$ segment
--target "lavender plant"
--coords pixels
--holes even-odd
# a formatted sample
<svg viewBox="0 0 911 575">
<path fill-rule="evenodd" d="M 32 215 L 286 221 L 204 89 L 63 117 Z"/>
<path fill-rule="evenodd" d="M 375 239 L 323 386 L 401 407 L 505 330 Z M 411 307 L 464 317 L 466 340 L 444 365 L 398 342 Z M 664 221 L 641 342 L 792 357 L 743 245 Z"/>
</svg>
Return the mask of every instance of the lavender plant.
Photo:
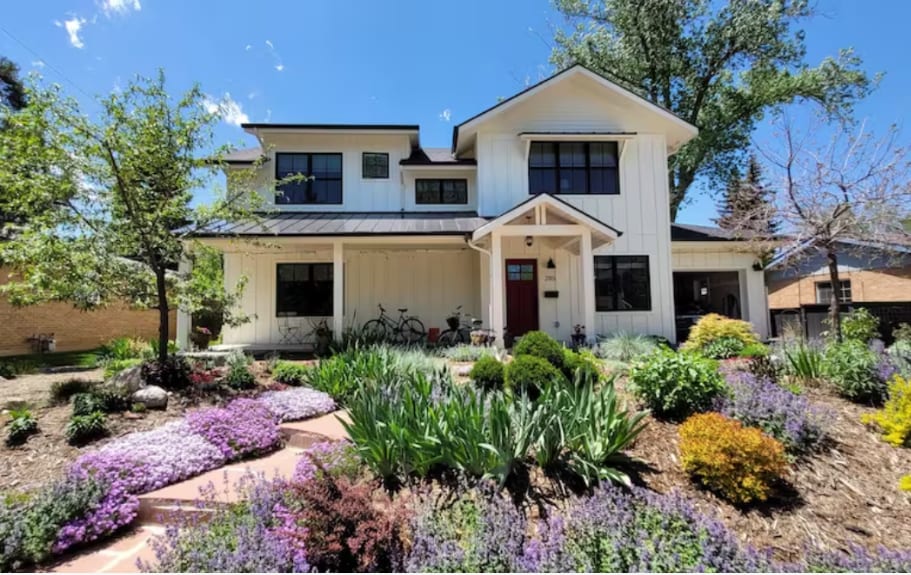
<svg viewBox="0 0 911 575">
<path fill-rule="evenodd" d="M 823 409 L 813 406 L 806 397 L 796 394 L 752 373 L 730 369 L 723 371 L 730 393 L 718 400 L 717 409 L 724 414 L 739 421 L 747 426 L 760 428 L 767 434 L 782 442 L 789 453 L 807 452 L 821 442 L 825 436 L 824 422 L 827 414 Z"/>
<path fill-rule="evenodd" d="M 736 537 L 717 520 L 698 513 L 687 500 L 675 494 L 661 495 L 639 488 L 630 491 L 607 484 L 589 496 L 574 499 L 563 514 L 538 525 L 537 535 L 526 543 L 518 563 L 518 570 L 529 572 L 581 571 L 614 572 L 751 572 L 768 570 L 773 567 L 769 555 L 740 545 Z"/>
<path fill-rule="evenodd" d="M 483 485 L 475 489 L 460 491 L 453 495 L 438 494 L 434 496 L 426 495 L 417 502 L 411 528 L 412 545 L 403 562 L 407 572 L 511 572 L 523 570 L 518 561 L 522 553 L 527 523 L 524 517 L 513 503 L 491 485 Z"/>
</svg>

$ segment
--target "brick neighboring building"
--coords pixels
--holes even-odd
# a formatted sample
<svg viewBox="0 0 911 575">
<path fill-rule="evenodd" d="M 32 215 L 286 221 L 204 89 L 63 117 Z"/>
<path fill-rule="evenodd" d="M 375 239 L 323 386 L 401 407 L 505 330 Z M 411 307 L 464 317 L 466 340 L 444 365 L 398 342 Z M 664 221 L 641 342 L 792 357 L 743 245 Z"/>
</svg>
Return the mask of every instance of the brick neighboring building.
<svg viewBox="0 0 911 575">
<path fill-rule="evenodd" d="M 899 243 L 886 246 L 858 241 L 845 241 L 839 260 L 840 299 L 845 312 L 857 307 L 864 307 L 880 318 L 880 334 L 888 340 L 894 327 L 903 322 L 911 323 L 911 245 Z M 766 279 L 773 337 L 781 335 L 787 324 L 802 330 L 807 337 L 817 337 L 826 328 L 823 322 L 828 311 L 831 286 L 826 258 L 821 252 L 809 253 L 810 247 L 804 250 L 786 253 L 771 263 L 766 271 Z"/>
<path fill-rule="evenodd" d="M 6 356 L 32 353 L 34 349 L 28 338 L 41 334 L 54 334 L 57 351 L 77 351 L 93 349 L 114 338 L 124 336 L 158 339 L 158 311 L 133 309 L 126 305 L 113 305 L 103 309 L 89 312 L 81 311 L 66 303 L 52 303 L 23 307 L 13 307 L 5 297 L 0 296 L 0 356 Z M 169 337 L 174 340 L 176 331 L 176 312 L 171 310 L 169 325 Z M 8 268 L 0 268 L 0 284 L 7 283 L 9 272 Z"/>
</svg>

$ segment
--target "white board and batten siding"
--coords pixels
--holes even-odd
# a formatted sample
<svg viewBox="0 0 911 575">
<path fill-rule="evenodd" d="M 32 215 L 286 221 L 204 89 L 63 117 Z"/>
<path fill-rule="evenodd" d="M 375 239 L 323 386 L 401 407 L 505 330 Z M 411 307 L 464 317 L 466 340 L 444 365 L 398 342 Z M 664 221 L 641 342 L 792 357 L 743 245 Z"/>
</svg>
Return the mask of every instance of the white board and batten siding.
<svg viewBox="0 0 911 575">
<path fill-rule="evenodd" d="M 649 257 L 651 292 L 651 311 L 596 312 L 596 326 L 586 326 L 587 333 L 605 335 L 622 331 L 659 335 L 673 339 L 675 335 L 671 268 L 669 198 L 667 174 L 667 146 L 665 137 L 653 124 L 653 120 L 639 113 L 635 108 L 608 103 L 592 84 L 576 80 L 555 85 L 540 94 L 549 97 L 529 99 L 517 105 L 479 128 L 476 145 L 478 187 L 482 190 L 478 208 L 482 216 L 495 216 L 528 199 L 527 143 L 518 134 L 526 133 L 567 132 L 635 132 L 635 135 L 618 136 L 620 152 L 620 195 L 562 195 L 558 197 L 624 233 L 612 244 L 595 250 L 595 255 L 644 255 Z M 565 274 L 557 267 L 564 282 L 575 282 L 572 298 L 581 298 L 579 272 Z M 560 339 L 567 339 L 577 316 L 561 315 Z M 541 299 L 541 329 L 552 329 L 544 314 L 551 301 Z M 576 299 L 569 303 L 558 302 L 556 308 L 574 309 Z M 568 292 L 560 287 L 560 300 Z M 572 264 L 578 269 L 578 260 Z"/>
<path fill-rule="evenodd" d="M 445 316 L 460 305 L 466 314 L 477 317 L 480 313 L 478 253 L 466 248 L 457 249 L 415 246 L 408 249 L 369 249 L 353 245 L 345 247 L 344 259 L 345 271 L 345 326 L 361 325 L 378 315 L 377 305 L 381 303 L 393 318 L 399 317 L 396 308 L 409 308 L 408 315 L 418 316 L 427 328 L 438 327 L 445 329 Z M 280 263 L 332 262 L 332 248 L 326 246 L 304 249 L 290 245 L 285 249 L 253 253 L 227 252 L 224 261 L 226 286 L 234 286 L 243 275 L 248 279 L 240 304 L 248 314 L 255 315 L 252 321 L 235 328 L 225 327 L 223 337 L 224 344 L 277 344 L 281 342 L 280 321 L 276 314 L 276 266 Z M 306 332 L 310 324 L 308 319 L 314 322 L 322 318 L 293 318 Z"/>
<path fill-rule="evenodd" d="M 412 153 L 408 135 L 374 134 L 364 133 L 335 134 L 331 133 L 313 134 L 287 132 L 283 133 L 269 133 L 264 136 L 269 161 L 263 164 L 257 177 L 266 205 L 288 212 L 382 212 L 417 211 L 476 211 L 478 192 L 473 167 L 453 169 L 439 168 L 412 168 L 398 164 Z M 342 153 L 342 204 L 282 204 L 275 206 L 273 193 L 276 167 L 275 156 L 279 153 Z M 468 179 L 468 203 L 460 205 L 420 205 L 415 202 L 415 178 L 447 178 Z M 362 178 L 362 155 L 366 152 L 389 153 L 389 177 L 385 179 Z"/>
<path fill-rule="evenodd" d="M 755 253 L 738 250 L 728 244 L 709 242 L 674 242 L 672 259 L 674 271 L 687 272 L 738 271 L 744 319 L 750 321 L 758 335 L 763 339 L 769 338 L 769 318 L 764 271 L 755 271 L 752 266 L 758 259 Z"/>
</svg>

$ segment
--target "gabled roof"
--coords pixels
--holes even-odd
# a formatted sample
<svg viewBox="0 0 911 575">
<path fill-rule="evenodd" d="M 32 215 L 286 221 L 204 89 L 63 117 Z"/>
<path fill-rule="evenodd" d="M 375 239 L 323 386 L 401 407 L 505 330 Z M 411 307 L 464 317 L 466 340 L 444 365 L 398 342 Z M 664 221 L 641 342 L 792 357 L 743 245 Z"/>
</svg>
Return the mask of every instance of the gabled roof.
<svg viewBox="0 0 911 575">
<path fill-rule="evenodd" d="M 225 155 L 224 158 L 225 163 L 236 165 L 252 164 L 263 157 L 263 151 L 259 146 L 250 148 L 235 150 Z"/>
<path fill-rule="evenodd" d="M 394 131 L 417 132 L 420 126 L 416 124 L 325 124 L 303 123 L 242 123 L 241 128 L 245 130 L 264 129 L 289 130 L 332 131 Z"/>
<path fill-rule="evenodd" d="M 452 147 L 452 152 L 457 154 L 459 139 L 461 134 L 487 120 L 506 111 L 513 106 L 525 100 L 549 86 L 576 76 L 585 76 L 595 81 L 615 94 L 626 99 L 634 101 L 639 105 L 656 113 L 663 119 L 677 127 L 682 128 L 690 134 L 690 138 L 698 134 L 698 128 L 672 112 L 623 87 L 604 76 L 580 64 L 570 66 L 481 112 L 457 125 L 453 128 Z"/>
<path fill-rule="evenodd" d="M 595 218 L 561 199 L 549 194 L 543 193 L 532 197 L 482 225 L 473 231 L 472 238 L 476 242 L 497 228 L 507 224 L 529 210 L 541 205 L 549 207 L 560 213 L 589 227 L 594 231 L 602 235 L 608 240 L 612 240 L 621 236 L 623 232 Z"/>
</svg>

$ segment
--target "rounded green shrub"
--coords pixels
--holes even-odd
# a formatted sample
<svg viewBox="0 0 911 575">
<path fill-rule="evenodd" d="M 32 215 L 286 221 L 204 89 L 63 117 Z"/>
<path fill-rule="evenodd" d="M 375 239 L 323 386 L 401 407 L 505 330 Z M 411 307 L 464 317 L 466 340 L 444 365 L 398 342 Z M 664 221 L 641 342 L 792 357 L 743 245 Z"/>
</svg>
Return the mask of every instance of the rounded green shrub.
<svg viewBox="0 0 911 575">
<path fill-rule="evenodd" d="M 278 361 L 271 371 L 272 378 L 276 381 L 287 385 L 298 386 L 303 385 L 307 380 L 308 375 L 312 369 L 309 365 L 287 361 Z"/>
<path fill-rule="evenodd" d="M 100 411 L 96 411 L 87 415 L 74 415 L 70 420 L 65 429 L 65 434 L 68 441 L 71 445 L 80 446 L 105 436 L 108 432 L 106 417 L 104 413 Z"/>
<path fill-rule="evenodd" d="M 575 381 L 577 372 L 583 378 L 589 376 L 596 380 L 600 379 L 601 375 L 600 361 L 589 351 L 585 350 L 577 352 L 564 347 L 564 354 L 562 371 L 565 377 L 570 381 Z"/>
<path fill-rule="evenodd" d="M 500 389 L 504 386 L 505 380 L 505 367 L 500 361 L 491 356 L 485 356 L 476 361 L 470 372 L 469 377 L 478 385 L 489 390 Z"/>
<path fill-rule="evenodd" d="M 694 413 L 705 411 L 711 408 L 713 403 L 726 389 L 725 381 L 718 370 L 718 362 L 695 353 L 682 352 L 678 353 L 664 347 L 657 352 L 635 363 L 631 368 L 629 374 L 630 389 L 638 397 L 657 415 L 672 418 L 684 418 Z"/>
<path fill-rule="evenodd" d="M 557 369 L 562 369 L 564 361 L 564 349 L 562 345 L 549 335 L 541 331 L 531 331 L 521 337 L 513 349 L 513 356 L 517 358 L 523 356 L 532 356 L 543 359 L 548 362 Z"/>
<path fill-rule="evenodd" d="M 724 336 L 710 341 L 703 346 L 701 353 L 708 358 L 717 359 L 727 359 L 739 356 L 746 347 L 740 339 L 730 336 Z"/>
<path fill-rule="evenodd" d="M 531 355 L 523 355 L 515 358 L 505 369 L 505 387 L 519 393 L 525 393 L 533 399 L 537 398 L 541 391 L 546 387 L 556 383 L 560 384 L 565 382 L 565 376 L 555 367 L 543 358 Z"/>
<path fill-rule="evenodd" d="M 849 340 L 842 343 L 832 343 L 826 347 L 822 367 L 825 376 L 830 383 L 834 385 L 840 395 L 852 401 L 877 403 L 883 401 L 887 394 L 887 385 L 879 376 L 879 359 L 876 353 L 869 349 L 865 343 L 857 340 Z"/>
</svg>

